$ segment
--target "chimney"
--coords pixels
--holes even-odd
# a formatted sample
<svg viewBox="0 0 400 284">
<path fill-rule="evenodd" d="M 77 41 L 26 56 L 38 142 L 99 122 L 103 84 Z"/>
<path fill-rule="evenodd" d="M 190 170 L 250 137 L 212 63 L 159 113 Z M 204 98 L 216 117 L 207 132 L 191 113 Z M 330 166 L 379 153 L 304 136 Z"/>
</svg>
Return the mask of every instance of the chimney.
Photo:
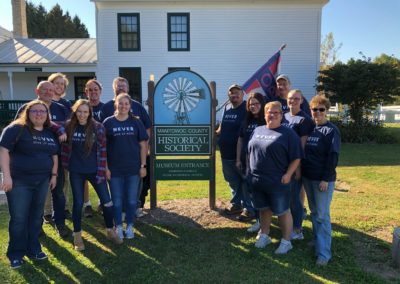
<svg viewBox="0 0 400 284">
<path fill-rule="evenodd" d="M 28 38 L 27 28 L 26 9 L 26 5 L 25 0 L 12 0 L 13 23 L 13 34 L 15 38 Z"/>
</svg>

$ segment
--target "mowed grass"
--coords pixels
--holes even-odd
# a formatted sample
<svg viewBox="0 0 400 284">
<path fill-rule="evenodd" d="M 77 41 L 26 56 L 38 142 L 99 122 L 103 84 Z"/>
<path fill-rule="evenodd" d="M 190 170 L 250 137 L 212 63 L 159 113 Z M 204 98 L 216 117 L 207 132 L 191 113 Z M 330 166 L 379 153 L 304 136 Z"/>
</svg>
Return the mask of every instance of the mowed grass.
<svg viewBox="0 0 400 284">
<path fill-rule="evenodd" d="M 314 263 L 313 250 L 306 245 L 312 235 L 309 218 L 304 223 L 305 240 L 294 242 L 294 249 L 285 256 L 276 256 L 273 252 L 279 241 L 281 235 L 275 219 L 271 234 L 273 244 L 262 250 L 254 248 L 255 235 L 246 233 L 244 227 L 232 228 L 222 227 L 213 229 L 193 228 L 182 225 L 148 224 L 137 222 L 135 239 L 126 241 L 122 246 L 113 245 L 106 239 L 101 216 L 97 214 L 91 219 L 82 218 L 86 250 L 81 253 L 72 250 L 72 237 L 62 241 L 48 224 L 44 226 L 47 236 L 41 239 L 44 251 L 49 255 L 49 261 L 37 262 L 30 262 L 18 271 L 10 271 L 8 261 L 5 255 L 8 238 L 8 212 L 5 206 L 0 207 L 0 283 L 45 283 L 49 282 L 64 283 L 142 282 L 149 283 L 205 283 L 209 282 L 238 283 L 382 283 L 390 282 L 400 283 L 399 273 L 391 267 L 390 238 L 394 227 L 400 225 L 400 145 L 366 145 L 344 144 L 342 150 L 338 172 L 339 183 L 334 194 L 332 205 L 333 241 L 333 260 L 326 268 L 317 268 Z M 208 182 L 197 181 L 191 182 L 170 181 L 158 183 L 158 200 L 189 199 L 208 197 Z M 222 177 L 220 161 L 217 156 L 217 199 L 229 200 L 230 193 Z M 95 194 L 92 194 L 92 203 L 96 202 Z M 68 221 L 68 227 L 72 229 L 72 222 Z"/>
</svg>

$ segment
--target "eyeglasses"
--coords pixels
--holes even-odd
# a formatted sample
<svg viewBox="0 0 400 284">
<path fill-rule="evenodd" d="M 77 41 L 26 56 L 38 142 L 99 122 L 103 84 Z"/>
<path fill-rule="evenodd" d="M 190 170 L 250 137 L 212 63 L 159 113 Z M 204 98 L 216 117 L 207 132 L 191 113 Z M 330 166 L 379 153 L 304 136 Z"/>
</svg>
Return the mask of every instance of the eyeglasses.
<svg viewBox="0 0 400 284">
<path fill-rule="evenodd" d="M 312 111 L 315 112 L 319 111 L 320 112 L 325 112 L 326 109 L 324 108 L 312 108 Z"/>
<path fill-rule="evenodd" d="M 270 114 L 277 115 L 282 113 L 283 112 L 275 111 L 268 111 L 265 113 Z"/>
<path fill-rule="evenodd" d="M 47 114 L 47 110 L 40 110 L 36 109 L 33 109 L 29 110 L 29 113 L 34 114 L 38 114 L 42 115 Z"/>
</svg>

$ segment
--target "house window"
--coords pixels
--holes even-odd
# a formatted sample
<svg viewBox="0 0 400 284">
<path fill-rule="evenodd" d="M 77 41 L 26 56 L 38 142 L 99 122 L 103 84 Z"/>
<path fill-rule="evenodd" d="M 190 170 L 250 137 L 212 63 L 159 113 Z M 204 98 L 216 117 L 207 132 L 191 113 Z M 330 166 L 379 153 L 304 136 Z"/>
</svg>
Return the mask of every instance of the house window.
<svg viewBox="0 0 400 284">
<path fill-rule="evenodd" d="M 168 72 L 177 71 L 190 71 L 190 67 L 168 67 Z"/>
<path fill-rule="evenodd" d="M 190 20 L 189 13 L 168 13 L 168 51 L 190 51 Z"/>
<path fill-rule="evenodd" d="M 74 77 L 75 93 L 75 100 L 82 99 L 86 99 L 85 88 L 86 82 L 89 80 L 94 78 L 94 76 L 85 76 L 83 77 Z"/>
<path fill-rule="evenodd" d="M 47 81 L 48 79 L 48 77 L 44 76 L 38 76 L 37 79 L 37 83 L 40 83 L 42 81 Z"/>
<path fill-rule="evenodd" d="M 132 99 L 139 101 L 141 104 L 142 100 L 142 95 L 141 74 L 141 68 L 139 67 L 120 67 L 119 70 L 119 75 L 124 78 L 128 80 L 129 86 L 129 95 L 130 95 Z"/>
<path fill-rule="evenodd" d="M 118 45 L 119 51 L 140 51 L 140 18 L 138 13 L 131 13 L 129 14 L 118 14 Z"/>
</svg>

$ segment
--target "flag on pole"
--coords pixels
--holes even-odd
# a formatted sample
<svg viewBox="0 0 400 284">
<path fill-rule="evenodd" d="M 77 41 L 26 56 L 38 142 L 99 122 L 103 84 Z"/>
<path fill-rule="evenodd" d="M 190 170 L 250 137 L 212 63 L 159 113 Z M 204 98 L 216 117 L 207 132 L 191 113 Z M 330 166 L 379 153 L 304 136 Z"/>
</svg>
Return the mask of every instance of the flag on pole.
<svg viewBox="0 0 400 284">
<path fill-rule="evenodd" d="M 280 52 L 284 47 L 283 45 L 279 51 L 274 54 L 269 60 L 254 73 L 252 77 L 245 82 L 242 86 L 242 88 L 246 94 L 253 92 L 257 92 L 262 94 L 266 97 L 270 98 L 276 96 L 276 86 L 275 77 L 278 71 L 280 60 Z"/>
</svg>

